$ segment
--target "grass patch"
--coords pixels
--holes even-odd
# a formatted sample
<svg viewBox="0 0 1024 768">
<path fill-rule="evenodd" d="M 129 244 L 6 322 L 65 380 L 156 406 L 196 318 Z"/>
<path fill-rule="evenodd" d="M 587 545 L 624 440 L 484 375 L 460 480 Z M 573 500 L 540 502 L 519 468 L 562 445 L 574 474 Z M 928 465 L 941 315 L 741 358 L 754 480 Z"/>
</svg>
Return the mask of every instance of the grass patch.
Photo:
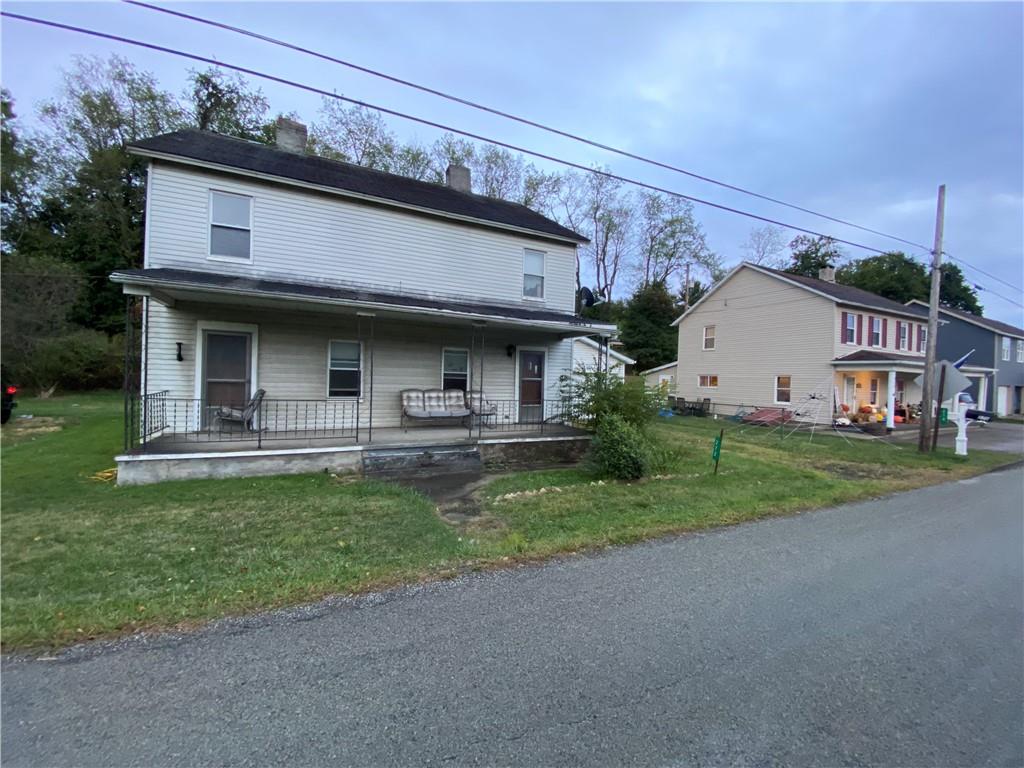
<svg viewBox="0 0 1024 768">
<path fill-rule="evenodd" d="M 121 401 L 117 393 L 95 393 L 42 400 L 23 399 L 2 435 L 2 638 L 5 649 L 68 643 L 145 628 L 172 626 L 450 573 L 458 569 L 642 539 L 664 533 L 698 529 L 861 498 L 976 473 L 1014 460 L 1013 456 L 975 451 L 966 461 L 943 451 L 932 457 L 875 443 L 822 437 L 782 440 L 758 430 L 726 433 L 719 476 L 711 476 L 710 443 L 722 422 L 674 419 L 655 425 L 655 436 L 667 447 L 663 478 L 624 484 L 598 481 L 586 468 L 519 473 L 500 478 L 481 491 L 482 517 L 458 529 L 444 523 L 428 500 L 409 490 L 373 481 L 340 483 L 323 474 L 269 478 L 187 481 L 123 488 L 90 478 L 111 467 L 122 438 Z M 47 428 L 26 429 L 32 421 Z"/>
</svg>

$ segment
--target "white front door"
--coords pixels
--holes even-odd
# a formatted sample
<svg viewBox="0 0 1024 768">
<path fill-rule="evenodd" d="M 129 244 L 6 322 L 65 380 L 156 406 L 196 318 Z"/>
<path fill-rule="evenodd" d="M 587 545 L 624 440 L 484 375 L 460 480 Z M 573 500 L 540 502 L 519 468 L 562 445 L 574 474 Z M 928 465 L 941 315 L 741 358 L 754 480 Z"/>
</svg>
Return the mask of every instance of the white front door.
<svg viewBox="0 0 1024 768">
<path fill-rule="evenodd" d="M 857 410 L 856 395 L 856 379 L 851 376 L 846 376 L 844 379 L 844 398 L 843 402 L 850 407 L 850 412 L 854 414 Z"/>
</svg>

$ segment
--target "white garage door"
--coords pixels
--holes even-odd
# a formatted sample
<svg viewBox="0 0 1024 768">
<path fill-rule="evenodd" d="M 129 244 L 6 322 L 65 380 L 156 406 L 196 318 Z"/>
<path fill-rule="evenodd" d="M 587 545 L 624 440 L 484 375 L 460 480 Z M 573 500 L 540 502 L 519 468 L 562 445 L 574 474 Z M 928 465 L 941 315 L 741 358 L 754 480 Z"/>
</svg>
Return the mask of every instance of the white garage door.
<svg viewBox="0 0 1024 768">
<path fill-rule="evenodd" d="M 1011 387 L 1005 386 L 1000 386 L 997 388 L 996 409 L 997 416 L 1004 416 L 1010 413 L 1011 409 Z"/>
</svg>

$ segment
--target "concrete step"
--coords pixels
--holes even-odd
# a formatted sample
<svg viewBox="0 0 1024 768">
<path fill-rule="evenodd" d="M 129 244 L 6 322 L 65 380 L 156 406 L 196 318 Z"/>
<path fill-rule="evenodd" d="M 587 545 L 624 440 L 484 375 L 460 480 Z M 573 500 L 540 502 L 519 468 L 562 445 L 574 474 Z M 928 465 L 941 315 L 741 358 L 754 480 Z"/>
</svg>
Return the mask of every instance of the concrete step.
<svg viewBox="0 0 1024 768">
<path fill-rule="evenodd" d="M 362 460 L 364 475 L 378 476 L 392 474 L 469 472 L 482 470 L 482 463 L 479 449 L 474 445 L 457 444 L 422 447 L 386 447 L 364 450 Z"/>
</svg>

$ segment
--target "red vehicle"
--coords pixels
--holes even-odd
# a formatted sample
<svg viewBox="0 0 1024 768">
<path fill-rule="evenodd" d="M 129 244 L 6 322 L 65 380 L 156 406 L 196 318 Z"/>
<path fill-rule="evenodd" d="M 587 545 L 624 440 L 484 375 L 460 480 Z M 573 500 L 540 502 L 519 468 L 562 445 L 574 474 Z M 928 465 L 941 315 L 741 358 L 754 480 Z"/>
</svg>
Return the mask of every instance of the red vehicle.
<svg viewBox="0 0 1024 768">
<path fill-rule="evenodd" d="M 4 382 L 2 392 L 2 410 L 0 410 L 0 424 L 6 424 L 9 420 L 13 410 L 17 404 L 14 398 L 17 392 L 17 387 Z"/>
</svg>

